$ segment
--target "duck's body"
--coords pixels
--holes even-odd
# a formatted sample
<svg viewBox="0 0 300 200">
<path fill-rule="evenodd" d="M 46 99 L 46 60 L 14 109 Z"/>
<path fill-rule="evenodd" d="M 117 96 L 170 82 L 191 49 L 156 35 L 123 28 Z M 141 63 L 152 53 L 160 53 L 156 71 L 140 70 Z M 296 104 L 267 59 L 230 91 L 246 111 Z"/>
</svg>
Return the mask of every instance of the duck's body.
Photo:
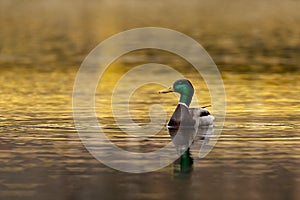
<svg viewBox="0 0 300 200">
<path fill-rule="evenodd" d="M 214 116 L 212 116 L 206 108 L 189 108 L 189 111 L 191 115 L 196 122 L 195 126 L 197 127 L 202 126 L 208 126 L 213 124 Z"/>
<path fill-rule="evenodd" d="M 195 127 L 212 125 L 214 118 L 209 112 L 207 109 L 203 108 L 189 108 L 194 92 L 194 89 L 192 85 L 189 80 L 183 79 L 181 79 L 174 82 L 173 87 L 171 87 L 167 90 L 159 92 L 161 93 L 176 92 L 180 94 L 180 99 L 178 104 L 174 112 L 167 125 L 170 128 L 175 128 L 180 126 L 183 127 L 187 126 L 188 127 L 194 126 Z"/>
<path fill-rule="evenodd" d="M 197 127 L 202 126 L 207 126 L 212 125 L 214 118 L 209 112 L 207 109 L 203 108 L 189 108 L 179 103 L 176 108 L 174 112 L 167 125 L 169 128 L 183 126 L 193 126 Z"/>
</svg>

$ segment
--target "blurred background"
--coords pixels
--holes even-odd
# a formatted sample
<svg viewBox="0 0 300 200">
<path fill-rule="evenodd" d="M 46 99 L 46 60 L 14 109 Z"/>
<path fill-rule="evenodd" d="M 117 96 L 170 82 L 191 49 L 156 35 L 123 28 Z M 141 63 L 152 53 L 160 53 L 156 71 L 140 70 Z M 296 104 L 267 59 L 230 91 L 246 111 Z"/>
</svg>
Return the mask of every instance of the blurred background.
<svg viewBox="0 0 300 200">
<path fill-rule="evenodd" d="M 258 1 L 234 0 L 229 1 L 219 0 L 191 0 L 187 2 L 176 0 L 155 1 L 119 0 L 67 0 L 61 1 L 27 0 L 0 0 L 0 154 L 0 198 L 7 199 L 177 199 L 270 199 L 291 199 L 295 200 L 300 198 L 300 133 L 299 129 L 300 27 L 300 2 L 296 0 L 262 0 Z M 102 41 L 119 32 L 134 28 L 148 26 L 169 28 L 184 33 L 198 41 L 208 52 L 218 67 L 223 78 L 227 95 L 227 115 L 225 125 L 221 136 L 213 151 L 203 159 L 199 159 L 196 152 L 191 152 L 191 156 L 194 160 L 193 170 L 188 173 L 180 173 L 177 162 L 159 171 L 142 175 L 122 173 L 108 168 L 97 161 L 89 154 L 81 143 L 73 124 L 72 111 L 72 91 L 77 71 L 84 59 L 92 49 Z M 149 118 L 146 112 L 153 101 L 162 102 L 171 114 L 177 102 L 176 97 L 166 97 L 160 100 L 153 92 L 160 88 L 153 87 L 143 87 L 133 98 L 149 96 L 149 103 L 137 98 L 136 101 L 143 101 L 134 108 L 138 115 L 137 122 L 147 122 Z M 142 62 L 152 62 L 163 54 L 162 64 L 174 64 L 184 70 L 185 64 L 174 56 L 166 55 L 159 52 L 142 52 L 128 55 L 126 62 L 116 62 L 117 66 L 133 66 Z M 137 144 L 141 151 L 150 151 L 171 140 L 156 138 L 155 140 L 143 141 Z M 118 128 L 110 128 L 110 134 L 120 136 L 113 142 L 126 149 L 130 144 L 130 138 L 124 138 Z M 209 94 L 204 88 L 202 104 L 210 103 Z M 116 70 L 112 72 L 112 77 L 119 77 L 125 72 Z M 113 122 L 108 112 L 107 121 L 113 127 Z M 185 72 L 187 76 L 193 78 L 193 72 Z"/>
<path fill-rule="evenodd" d="M 25 66 L 61 67 L 66 66 L 77 67 L 88 53 L 100 42 L 112 35 L 122 31 L 138 27 L 153 26 L 159 26 L 176 30 L 187 34 L 201 43 L 221 69 L 227 69 L 231 70 L 239 68 L 258 70 L 257 68 L 270 72 L 274 71 L 297 70 L 299 47 L 299 25 L 300 15 L 298 11 L 300 6 L 298 1 L 294 0 L 281 1 L 277 0 L 267 1 L 269 0 L 247 2 L 243 0 L 239 1 L 234 0 L 229 2 L 220 0 L 206 1 L 202 0 L 198 1 L 192 0 L 188 3 L 180 1 L 149 1 L 145 2 L 130 0 L 125 2 L 116 0 L 112 1 L 105 0 L 84 2 L 80 0 L 62 2 L 57 0 L 49 2 L 39 1 L 1 0 L 1 65 L 12 66 L 20 65 Z"/>
</svg>

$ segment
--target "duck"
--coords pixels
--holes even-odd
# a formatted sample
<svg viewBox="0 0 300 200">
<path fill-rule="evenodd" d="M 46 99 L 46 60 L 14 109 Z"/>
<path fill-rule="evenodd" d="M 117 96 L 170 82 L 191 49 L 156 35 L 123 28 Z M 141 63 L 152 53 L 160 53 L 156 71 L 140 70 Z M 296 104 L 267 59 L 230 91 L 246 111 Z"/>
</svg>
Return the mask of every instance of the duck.
<svg viewBox="0 0 300 200">
<path fill-rule="evenodd" d="M 205 106 L 198 108 L 191 108 L 189 107 L 191 103 L 194 93 L 194 88 L 191 82 L 187 79 L 179 79 L 174 82 L 172 86 L 164 90 L 159 91 L 160 94 L 166 93 L 175 92 L 180 94 L 180 98 L 176 108 L 170 119 L 167 124 L 168 128 L 191 127 L 197 128 L 205 126 L 209 126 L 213 125 L 214 118 L 206 108 L 209 106 Z"/>
</svg>

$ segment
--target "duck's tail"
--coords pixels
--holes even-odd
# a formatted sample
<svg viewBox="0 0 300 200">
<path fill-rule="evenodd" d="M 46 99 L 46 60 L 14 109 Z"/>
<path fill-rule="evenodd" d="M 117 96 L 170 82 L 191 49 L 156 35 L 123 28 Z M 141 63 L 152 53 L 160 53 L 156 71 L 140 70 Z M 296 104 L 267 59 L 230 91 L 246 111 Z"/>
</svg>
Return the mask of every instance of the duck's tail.
<svg viewBox="0 0 300 200">
<path fill-rule="evenodd" d="M 200 107 L 203 108 L 203 109 L 209 107 L 211 107 L 211 105 L 207 105 Z"/>
</svg>

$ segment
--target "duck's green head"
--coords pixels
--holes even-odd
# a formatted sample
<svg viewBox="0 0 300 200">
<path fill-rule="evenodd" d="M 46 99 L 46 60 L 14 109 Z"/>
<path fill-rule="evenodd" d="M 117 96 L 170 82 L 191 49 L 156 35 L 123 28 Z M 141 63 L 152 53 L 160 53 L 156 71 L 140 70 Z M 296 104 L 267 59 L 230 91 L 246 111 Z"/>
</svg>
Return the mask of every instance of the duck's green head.
<svg viewBox="0 0 300 200">
<path fill-rule="evenodd" d="M 194 93 L 194 89 L 190 81 L 186 79 L 179 79 L 174 82 L 173 86 L 169 88 L 166 90 L 160 91 L 160 93 L 164 93 L 175 92 L 179 93 L 181 95 L 180 98 L 179 102 L 182 103 L 186 104 L 188 107 L 190 104 Z"/>
</svg>

